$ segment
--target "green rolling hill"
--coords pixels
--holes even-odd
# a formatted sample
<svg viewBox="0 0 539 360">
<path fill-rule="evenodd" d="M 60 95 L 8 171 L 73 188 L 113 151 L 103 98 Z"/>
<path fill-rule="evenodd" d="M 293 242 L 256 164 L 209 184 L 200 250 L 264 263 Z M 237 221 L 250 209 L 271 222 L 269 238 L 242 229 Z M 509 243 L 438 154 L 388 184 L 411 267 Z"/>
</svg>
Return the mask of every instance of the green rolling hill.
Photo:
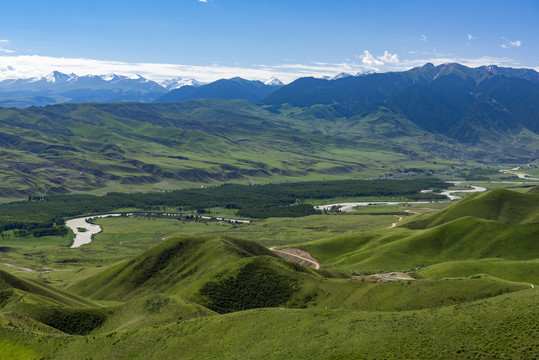
<svg viewBox="0 0 539 360">
<path fill-rule="evenodd" d="M 503 189 L 499 189 L 480 194 L 472 195 L 439 212 L 429 215 L 425 215 L 414 221 L 409 221 L 389 232 L 369 232 L 328 239 L 323 239 L 297 245 L 307 251 L 329 268 L 347 269 L 360 272 L 378 272 L 402 270 L 427 266 L 426 271 L 432 266 L 443 268 L 443 264 L 448 262 L 457 266 L 461 260 L 471 264 L 476 260 L 483 260 L 477 264 L 487 264 L 490 259 L 505 260 L 517 269 L 522 262 L 527 270 L 531 267 L 527 262 L 536 259 L 539 252 L 537 217 L 539 210 L 539 198 L 534 194 L 525 194 Z M 477 267 L 486 271 L 473 272 L 474 266 L 467 266 L 468 271 L 457 272 L 469 276 L 479 273 L 488 273 L 489 266 L 482 265 Z M 514 275 L 505 276 L 503 272 L 495 270 L 491 275 L 510 280 L 516 280 Z M 525 278 L 535 282 L 539 281 L 536 272 L 527 273 L 523 270 L 518 273 L 526 273 Z M 494 263 L 493 270 L 499 265 L 503 263 Z M 452 269 L 447 275 L 456 272 Z"/>
<path fill-rule="evenodd" d="M 453 220 L 468 216 L 474 217 L 487 220 L 492 220 L 504 224 L 529 224 L 539 222 L 538 214 L 539 206 L 539 197 L 530 191 L 526 195 L 505 189 L 497 189 L 489 192 L 473 194 L 467 197 L 444 210 L 437 213 L 433 216 L 429 216 L 407 223 L 405 226 L 409 228 L 429 228 L 446 223 Z"/>
<path fill-rule="evenodd" d="M 299 244 L 323 264 L 322 270 L 316 270 L 286 261 L 256 242 L 219 235 L 173 237 L 131 259 L 104 267 L 63 289 L 18 275 L 0 272 L 0 355 L 25 359 L 42 358 L 150 358 L 158 355 L 164 358 L 231 358 L 258 357 L 265 353 L 270 358 L 347 358 L 361 356 L 381 358 L 482 357 L 510 356 L 528 358 L 537 355 L 538 346 L 529 340 L 537 336 L 537 316 L 534 310 L 537 301 L 538 263 L 537 195 L 500 189 L 466 198 L 440 211 L 405 221 L 397 228 L 353 233 Z M 424 265 L 422 269 L 407 273 L 413 277 L 404 281 L 384 281 L 358 272 L 391 272 Z"/>
</svg>

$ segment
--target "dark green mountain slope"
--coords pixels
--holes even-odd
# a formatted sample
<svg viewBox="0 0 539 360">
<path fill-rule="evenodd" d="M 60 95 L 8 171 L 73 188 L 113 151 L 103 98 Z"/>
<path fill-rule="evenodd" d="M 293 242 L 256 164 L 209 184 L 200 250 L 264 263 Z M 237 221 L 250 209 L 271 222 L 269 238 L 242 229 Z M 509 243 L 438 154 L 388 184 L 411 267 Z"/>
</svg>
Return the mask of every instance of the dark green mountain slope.
<svg viewBox="0 0 539 360">
<path fill-rule="evenodd" d="M 299 79 L 268 96 L 262 103 L 270 106 L 274 111 L 285 108 L 289 105 L 302 108 L 307 108 L 324 105 L 337 109 L 341 117 L 356 115 L 363 117 L 376 113 L 383 106 L 398 115 L 402 114 L 422 130 L 437 134 L 443 134 L 459 142 L 475 144 L 499 141 L 510 142 L 520 136 L 522 130 L 528 130 L 535 134 L 538 133 L 537 107 L 539 103 L 539 75 L 534 70 L 491 67 L 469 68 L 459 64 L 445 64 L 434 67 L 431 63 L 421 67 L 398 73 L 370 74 L 331 81 L 320 79 L 307 78 Z M 525 142 L 530 139 L 521 139 Z"/>
<path fill-rule="evenodd" d="M 159 103 L 172 102 L 180 102 L 193 99 L 209 98 L 232 99 L 243 99 L 254 103 L 258 102 L 280 87 L 281 86 L 267 85 L 259 81 L 253 81 L 247 80 L 237 77 L 229 79 L 221 79 L 206 85 L 196 86 L 184 86 L 178 89 L 173 90 L 154 101 Z"/>
</svg>

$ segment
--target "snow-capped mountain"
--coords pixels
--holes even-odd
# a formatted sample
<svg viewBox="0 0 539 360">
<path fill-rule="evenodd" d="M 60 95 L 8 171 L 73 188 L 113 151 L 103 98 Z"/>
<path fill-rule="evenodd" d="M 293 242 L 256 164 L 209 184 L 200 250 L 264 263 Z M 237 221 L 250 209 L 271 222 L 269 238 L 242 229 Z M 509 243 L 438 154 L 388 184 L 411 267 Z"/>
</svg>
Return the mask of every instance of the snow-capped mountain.
<svg viewBox="0 0 539 360">
<path fill-rule="evenodd" d="M 180 88 L 184 86 L 199 86 L 203 85 L 203 83 L 196 80 L 196 79 L 192 78 L 186 79 L 180 77 L 177 77 L 169 79 L 159 82 L 160 85 L 169 91 Z"/>
<path fill-rule="evenodd" d="M 228 79 L 221 79 L 214 82 L 196 87 L 194 86 L 185 86 L 171 91 L 154 101 L 157 102 L 180 102 L 193 99 L 209 98 L 232 99 L 243 99 L 257 104 L 262 99 L 282 86 L 283 85 L 269 85 L 257 80 L 248 80 L 238 77 Z M 276 84 L 278 82 L 272 81 Z"/>
<path fill-rule="evenodd" d="M 53 71 L 53 72 L 44 77 L 37 78 L 33 78 L 37 81 L 45 81 L 49 83 L 53 83 L 65 81 L 65 82 L 75 80 L 78 78 L 75 74 L 70 74 L 70 75 L 62 73 L 57 71 Z"/>
<path fill-rule="evenodd" d="M 342 72 L 332 76 L 323 76 L 322 79 L 329 80 L 335 80 L 342 79 L 347 77 L 354 76 L 348 73 Z"/>
<path fill-rule="evenodd" d="M 47 75 L 22 79 L 9 79 L 0 81 L 0 107 L 18 107 L 22 108 L 34 105 L 41 106 L 63 102 L 99 102 L 103 103 L 118 102 L 152 102 L 162 98 L 165 94 L 182 89 L 182 94 L 186 92 L 192 95 L 171 99 L 167 101 L 182 101 L 188 98 L 207 97 L 236 98 L 244 98 L 254 103 L 284 85 L 278 78 L 272 77 L 265 82 L 257 81 L 250 81 L 239 78 L 225 79 L 218 80 L 210 84 L 205 84 L 193 78 L 187 78 L 177 77 L 158 82 L 147 79 L 140 75 L 121 75 L 113 73 L 98 75 L 91 75 L 79 76 L 75 74 L 66 74 L 58 71 L 54 71 Z"/>
<path fill-rule="evenodd" d="M 352 76 L 351 74 L 343 72 L 342 72 L 338 74 L 334 76 L 333 76 L 332 80 L 336 80 L 341 79 Z"/>
<path fill-rule="evenodd" d="M 354 76 L 363 76 L 370 75 L 375 73 L 375 71 L 371 69 L 367 69 L 369 70 L 365 70 L 361 72 L 359 72 Z"/>
<path fill-rule="evenodd" d="M 154 81 L 145 78 L 139 75 L 133 75 L 129 76 L 114 74 L 78 76 L 74 74 L 65 74 L 58 71 L 54 71 L 45 76 L 23 79 L 8 79 L 0 82 L 0 107 L 25 107 L 33 105 L 41 106 L 61 102 L 123 102 L 127 101 L 144 102 L 150 102 L 168 92 L 166 88 Z"/>
<path fill-rule="evenodd" d="M 136 84 L 155 91 L 165 91 L 167 90 L 155 82 L 138 75 L 125 76 L 112 73 L 103 75 L 94 75 L 78 76 L 75 74 L 65 74 L 58 71 L 54 71 L 45 76 L 22 79 L 8 79 L 0 82 L 0 92 L 9 91 L 19 91 L 23 90 L 33 92 L 40 91 L 46 89 L 57 91 L 62 91 L 66 89 L 75 89 L 88 86 L 92 87 L 119 88 L 132 87 Z"/>
<path fill-rule="evenodd" d="M 279 79 L 274 76 L 273 76 L 264 82 L 265 85 L 272 86 L 280 86 L 278 87 L 285 85 Z"/>
</svg>

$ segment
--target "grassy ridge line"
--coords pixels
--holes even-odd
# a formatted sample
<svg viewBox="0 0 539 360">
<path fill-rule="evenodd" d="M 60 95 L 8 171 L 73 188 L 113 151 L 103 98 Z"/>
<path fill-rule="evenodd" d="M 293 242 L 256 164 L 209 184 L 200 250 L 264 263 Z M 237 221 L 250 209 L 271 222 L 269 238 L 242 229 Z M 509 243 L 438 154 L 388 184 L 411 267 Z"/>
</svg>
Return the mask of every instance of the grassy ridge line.
<svg viewBox="0 0 539 360">
<path fill-rule="evenodd" d="M 68 291 L 62 290 L 39 281 L 35 279 L 23 278 L 0 270 L 0 290 L 3 290 L 12 288 L 54 300 L 56 302 L 69 307 L 97 307 L 98 305 L 86 299 Z"/>
<path fill-rule="evenodd" d="M 526 261 L 497 259 L 478 259 L 474 260 L 450 261 L 437 264 L 422 269 L 420 273 L 422 277 L 432 279 L 448 278 L 465 277 L 477 274 L 487 273 L 493 276 L 511 281 L 524 282 L 535 284 L 539 281 L 539 277 L 536 272 L 539 268 L 539 259 L 535 259 Z"/>
<path fill-rule="evenodd" d="M 409 228 L 418 229 L 428 228 L 443 224 L 447 222 L 467 216 L 471 216 L 479 218 L 493 220 L 505 224 L 532 223 L 539 223 L 539 195 L 530 191 L 524 194 L 505 189 L 496 189 L 483 193 L 479 193 L 470 195 L 451 206 L 433 215 L 428 215 L 415 221 L 409 222 L 404 226 Z"/>
<path fill-rule="evenodd" d="M 398 229 L 389 234 L 381 236 L 379 232 L 351 235 L 325 240 L 304 243 L 295 245 L 309 252 L 326 267 L 338 269 L 345 269 L 362 272 L 381 272 L 401 270 L 406 270 L 421 266 L 427 266 L 446 261 L 469 260 L 485 258 L 499 258 L 511 260 L 528 260 L 536 258 L 539 253 L 539 244 L 535 239 L 539 238 L 539 226 L 533 224 L 515 225 L 506 225 L 497 223 L 493 221 L 465 217 L 430 229 L 413 231 Z"/>
<path fill-rule="evenodd" d="M 95 359 L 170 358 L 195 359 L 238 358 L 297 359 L 348 359 L 352 358 L 385 359 L 407 359 L 418 358 L 440 359 L 469 357 L 474 358 L 507 358 L 520 359 L 536 357 L 539 353 L 539 344 L 533 340 L 539 336 L 539 316 L 535 309 L 537 301 L 537 290 L 532 289 L 475 302 L 436 309 L 394 313 L 279 309 L 260 309 L 190 320 L 168 325 L 134 331 L 121 331 L 90 337 L 55 337 L 29 334 L 16 330 L 0 329 L 3 346 L 23 348 L 30 354 L 20 359 L 33 359 L 33 355 L 62 359 L 91 356 Z"/>
<path fill-rule="evenodd" d="M 69 289 L 83 295 L 105 300 L 125 300 L 134 296 L 156 292 L 180 295 L 188 294 L 192 295 L 213 274 L 235 267 L 234 262 L 243 258 L 263 255 L 273 257 L 277 257 L 264 247 L 253 242 L 238 240 L 216 236 L 186 237 L 169 239 L 134 258 L 120 263 L 74 285 Z"/>
<path fill-rule="evenodd" d="M 403 270 L 451 261 L 471 260 L 493 258 L 509 260 L 532 260 L 539 256 L 539 244 L 535 239 L 539 238 L 539 226 L 535 223 L 539 208 L 539 196 L 532 194 L 523 194 L 499 188 L 483 194 L 470 196 L 437 213 L 424 215 L 415 220 L 407 221 L 400 227 L 386 231 L 375 231 L 318 240 L 295 245 L 308 251 L 326 267 L 361 272 L 381 272 Z M 496 276 L 504 277 L 497 271 Z"/>
<path fill-rule="evenodd" d="M 278 306 L 297 308 L 312 307 L 338 309 L 342 308 L 393 311 L 399 309 L 417 309 L 469 301 L 528 288 L 527 284 L 514 283 L 486 276 L 448 281 L 432 281 L 428 280 L 388 283 L 374 282 L 351 278 L 343 274 L 324 270 L 318 271 L 285 261 L 271 253 L 265 248 L 253 242 L 228 238 L 224 242 L 218 237 L 180 238 L 171 239 L 131 260 L 123 262 L 74 285 L 69 289 L 93 299 L 122 301 L 159 292 L 169 296 L 180 296 L 220 313 L 263 307 Z"/>
</svg>

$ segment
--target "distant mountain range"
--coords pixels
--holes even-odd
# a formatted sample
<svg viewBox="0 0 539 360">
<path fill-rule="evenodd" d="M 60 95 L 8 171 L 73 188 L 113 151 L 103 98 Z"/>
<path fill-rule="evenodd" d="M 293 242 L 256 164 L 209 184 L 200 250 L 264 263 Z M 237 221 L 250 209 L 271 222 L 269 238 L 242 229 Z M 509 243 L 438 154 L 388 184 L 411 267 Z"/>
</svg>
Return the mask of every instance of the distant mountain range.
<svg viewBox="0 0 539 360">
<path fill-rule="evenodd" d="M 33 105 L 39 106 L 65 102 L 123 102 L 127 101 L 148 102 L 166 93 L 168 89 L 157 83 L 139 76 L 129 77 L 115 74 L 78 76 L 74 74 L 66 74 L 55 71 L 46 76 L 27 79 L 10 79 L 0 82 L 0 107 L 17 107 L 21 108 Z M 172 88 L 178 85 L 177 81 L 166 85 Z"/>
<path fill-rule="evenodd" d="M 277 90 L 260 102 L 276 113 L 290 107 L 301 108 L 303 117 L 326 118 L 363 118 L 367 116 L 383 113 L 394 118 L 406 118 L 422 130 L 437 134 L 442 134 L 463 143 L 477 143 L 484 139 L 508 140 L 509 136 L 517 134 L 524 130 L 529 130 L 535 134 L 539 134 L 539 73 L 531 69 L 517 69 L 492 66 L 482 66 L 474 69 L 454 63 L 435 66 L 429 63 L 403 72 L 365 74 L 360 76 L 341 74 L 334 80 L 314 78 L 301 78 Z"/>
<path fill-rule="evenodd" d="M 11 79 L 0 81 L 0 107 L 14 107 L 21 108 L 61 103 L 110 102 L 178 102 L 204 98 L 241 99 L 268 107 L 272 111 L 279 112 L 283 105 L 297 107 L 304 109 L 316 107 L 317 116 L 348 117 L 374 111 L 383 105 L 390 111 L 403 115 L 422 128 L 471 142 L 477 141 L 477 131 L 468 129 L 465 123 L 488 109 L 495 118 L 499 111 L 510 111 L 525 128 L 533 127 L 534 117 L 523 119 L 522 114 L 534 111 L 535 84 L 539 84 L 539 73 L 531 69 L 518 69 L 491 65 L 471 68 L 456 63 L 437 65 L 429 64 L 401 72 L 380 73 L 366 72 L 356 74 L 340 73 L 331 77 L 316 78 L 310 77 L 299 78 L 286 86 L 274 76 L 265 82 L 240 78 L 221 79 L 205 85 L 197 80 L 178 77 L 158 82 L 149 80 L 139 75 L 125 76 L 115 74 L 79 76 L 55 71 L 46 76 L 26 79 Z M 503 108 L 488 104 L 494 95 Z M 509 97 L 500 96 L 501 88 L 510 90 Z M 500 126 L 510 127 L 515 124 L 497 124 L 496 129 Z M 326 108 L 321 112 L 321 106 Z"/>
<path fill-rule="evenodd" d="M 78 76 L 74 74 L 66 74 L 55 71 L 46 76 L 23 79 L 9 79 L 0 81 L 0 107 L 8 107 L 25 108 L 31 106 L 42 106 L 59 103 L 76 103 L 97 102 L 101 103 L 122 102 L 152 102 L 162 97 L 170 91 L 174 93 L 169 98 L 173 99 L 178 96 L 174 91 L 184 87 L 188 88 L 180 93 L 195 94 L 191 96 L 182 95 L 180 100 L 165 100 L 169 101 L 182 101 L 187 99 L 208 97 L 245 99 L 253 102 L 257 102 L 284 84 L 274 77 L 264 83 L 236 78 L 228 80 L 219 80 L 205 87 L 203 83 L 194 79 L 177 77 L 158 82 L 147 79 L 139 75 L 127 76 L 114 74 Z M 199 87 L 203 87 L 201 91 L 195 90 Z"/>
</svg>

